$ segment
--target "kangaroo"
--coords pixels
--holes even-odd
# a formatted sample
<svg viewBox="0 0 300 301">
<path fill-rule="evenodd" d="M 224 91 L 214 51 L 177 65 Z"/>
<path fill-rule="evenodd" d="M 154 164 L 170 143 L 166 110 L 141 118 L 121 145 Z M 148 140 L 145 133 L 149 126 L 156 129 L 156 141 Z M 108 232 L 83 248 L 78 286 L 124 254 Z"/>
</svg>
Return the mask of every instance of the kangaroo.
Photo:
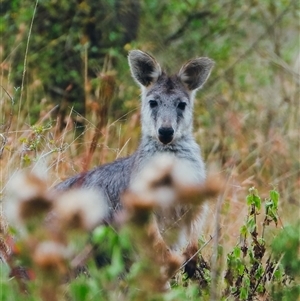
<svg viewBox="0 0 300 301">
<path fill-rule="evenodd" d="M 55 186 L 57 191 L 69 189 L 73 187 L 80 187 L 100 189 L 106 195 L 110 213 L 107 219 L 113 218 L 114 213 L 122 209 L 120 197 L 128 188 L 131 182 L 135 179 L 146 164 L 155 156 L 159 154 L 170 154 L 185 163 L 193 173 L 195 183 L 200 184 L 204 182 L 206 177 L 205 166 L 201 154 L 200 149 L 193 136 L 193 105 L 196 91 L 201 88 L 209 76 L 214 63 L 210 58 L 202 57 L 193 59 L 184 64 L 176 75 L 168 76 L 161 68 L 158 62 L 151 55 L 139 50 L 133 50 L 129 52 L 128 59 L 132 77 L 141 86 L 141 118 L 142 132 L 141 139 L 138 149 L 132 155 L 98 167 L 83 174 L 79 174 Z M 207 209 L 204 204 L 199 211 L 197 216 L 191 221 L 189 229 L 185 229 L 188 245 L 185 254 L 188 260 L 197 250 L 199 231 Z M 174 212 L 179 218 L 186 211 L 175 207 Z M 179 246 L 171 246 L 171 249 L 181 248 L 180 243 Z M 160 222 L 163 218 L 161 215 L 158 219 L 158 228 Z M 194 272 L 185 270 L 190 274 Z"/>
</svg>

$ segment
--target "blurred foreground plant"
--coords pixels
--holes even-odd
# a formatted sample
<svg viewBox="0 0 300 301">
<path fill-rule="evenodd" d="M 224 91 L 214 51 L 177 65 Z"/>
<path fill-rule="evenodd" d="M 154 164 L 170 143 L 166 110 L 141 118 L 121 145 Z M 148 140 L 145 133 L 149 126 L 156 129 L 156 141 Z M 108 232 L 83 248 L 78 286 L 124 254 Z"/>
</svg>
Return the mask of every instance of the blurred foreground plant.
<svg viewBox="0 0 300 301">
<path fill-rule="evenodd" d="M 153 214 L 161 205 L 167 208 L 177 202 L 186 202 L 197 203 L 219 192 L 221 185 L 216 179 L 209 179 L 202 187 L 191 187 L 178 182 L 177 174 L 172 164 L 167 165 L 158 175 L 148 170 L 139 180 L 139 185 L 131 187 L 123 198 L 124 210 L 118 215 L 113 223 L 96 227 L 105 217 L 108 209 L 103 195 L 90 190 L 73 190 L 57 195 L 48 192 L 46 185 L 42 180 L 33 174 L 19 174 L 11 181 L 7 192 L 6 217 L 10 223 L 10 227 L 1 226 L 1 247 L 2 259 L 6 264 L 2 265 L 0 299 L 5 300 L 148 300 L 210 300 L 211 267 L 199 250 L 197 272 L 193 279 L 187 280 L 181 274 L 183 256 L 170 250 L 158 231 Z M 270 244 L 266 237 L 267 229 L 271 223 L 277 224 L 279 220 L 278 214 L 279 192 L 271 189 L 269 198 L 265 200 L 265 211 L 261 225 L 258 219 L 263 204 L 255 188 L 251 188 L 247 197 L 248 214 L 244 224 L 240 230 L 241 240 L 227 256 L 226 267 L 218 266 L 218 275 L 223 275 L 215 289 L 219 291 L 220 300 L 289 300 L 296 300 L 300 290 L 296 284 L 300 263 L 298 258 L 299 240 L 298 228 L 291 226 L 285 226 Z M 175 229 L 167 238 L 172 240 L 179 234 Z M 96 266 L 94 258 L 97 254 L 102 257 Z"/>
<path fill-rule="evenodd" d="M 67 300 L 71 294 L 76 300 L 78 294 L 81 300 L 88 300 L 98 290 L 102 291 L 96 297 L 112 300 L 116 299 L 116 294 L 127 300 L 152 300 L 154 295 L 161 299 L 169 286 L 169 280 L 180 270 L 185 258 L 172 250 L 170 244 L 178 239 L 180 231 L 176 226 L 179 222 L 183 225 L 190 222 L 188 217 L 183 217 L 182 221 L 171 220 L 165 241 L 156 222 L 156 212 L 162 208 L 167 214 L 177 203 L 196 205 L 202 204 L 208 197 L 214 196 L 222 189 L 221 182 L 216 179 L 208 179 L 206 183 L 200 186 L 192 185 L 188 177 L 182 178 L 182 166 L 172 157 L 163 157 L 153 161 L 130 187 L 123 197 L 123 210 L 111 221 L 109 217 L 107 201 L 102 193 L 87 189 L 74 189 L 62 193 L 49 192 L 45 182 L 33 173 L 20 173 L 10 180 L 5 203 L 5 213 L 10 226 L 7 238 L 11 240 L 5 244 L 11 249 L 5 251 L 6 262 L 10 270 L 10 277 L 15 277 L 19 286 L 19 290 L 26 295 L 17 297 L 21 299 L 30 296 L 38 296 L 43 300 Z M 106 265 L 101 265 L 98 271 L 92 259 L 100 252 L 101 259 Z M 102 226 L 95 229 L 96 225 L 108 223 L 109 227 Z M 7 295 L 3 295 L 4 300 L 9 300 Z M 83 278 L 87 281 L 86 285 L 82 284 Z M 97 288 L 91 288 L 97 282 Z M 96 230 L 90 235 L 92 229 Z"/>
<path fill-rule="evenodd" d="M 107 206 L 101 193 L 88 189 L 74 190 L 57 195 L 47 191 L 47 186 L 45 182 L 33 173 L 17 173 L 10 182 L 7 189 L 7 195 L 5 203 L 5 213 L 10 227 L 6 235 L 6 249 L 4 253 L 5 260 L 10 269 L 10 276 L 15 277 L 19 284 L 20 292 L 31 294 L 33 286 L 39 293 L 40 297 L 44 300 L 61 300 L 62 292 L 59 285 L 71 276 L 73 266 L 72 261 L 78 252 L 83 249 L 87 243 L 89 233 L 107 213 Z M 34 280 L 30 283 L 25 282 L 29 279 Z M 0 300 L 6 300 L 6 295 Z"/>
</svg>

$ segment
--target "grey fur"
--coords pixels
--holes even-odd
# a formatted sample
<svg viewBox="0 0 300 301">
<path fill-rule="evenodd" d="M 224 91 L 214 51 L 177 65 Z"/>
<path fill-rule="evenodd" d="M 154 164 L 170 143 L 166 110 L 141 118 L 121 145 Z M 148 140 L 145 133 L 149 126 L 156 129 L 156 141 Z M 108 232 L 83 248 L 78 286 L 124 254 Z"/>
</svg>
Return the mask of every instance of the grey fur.
<svg viewBox="0 0 300 301">
<path fill-rule="evenodd" d="M 192 132 L 194 94 L 205 82 L 209 75 L 214 62 L 208 58 L 197 58 L 189 61 L 182 67 L 177 75 L 169 76 L 162 71 L 160 66 L 152 56 L 139 50 L 134 50 L 129 53 L 128 59 L 132 75 L 136 82 L 141 86 L 142 94 L 141 114 L 142 132 L 141 142 L 136 152 L 130 156 L 96 168 L 86 173 L 77 175 L 57 185 L 55 190 L 65 190 L 74 187 L 85 187 L 98 188 L 105 192 L 111 209 L 111 215 L 120 208 L 120 196 L 126 189 L 149 160 L 159 153 L 172 153 L 178 158 L 185 160 L 190 163 L 196 176 L 196 182 L 201 183 L 205 178 L 205 167 L 200 153 L 200 149 L 193 137 Z"/>
</svg>

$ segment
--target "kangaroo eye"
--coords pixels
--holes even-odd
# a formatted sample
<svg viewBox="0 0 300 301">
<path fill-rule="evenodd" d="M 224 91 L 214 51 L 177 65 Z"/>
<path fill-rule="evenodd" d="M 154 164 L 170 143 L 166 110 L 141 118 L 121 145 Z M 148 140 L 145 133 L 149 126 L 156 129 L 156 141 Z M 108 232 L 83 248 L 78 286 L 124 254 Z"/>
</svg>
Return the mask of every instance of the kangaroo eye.
<svg viewBox="0 0 300 301">
<path fill-rule="evenodd" d="M 153 100 L 150 100 L 149 102 L 150 108 L 154 108 L 158 106 L 158 105 L 157 101 Z"/>
<path fill-rule="evenodd" d="M 184 110 L 186 106 L 186 103 L 184 102 L 180 102 L 177 107 L 181 110 Z"/>
</svg>

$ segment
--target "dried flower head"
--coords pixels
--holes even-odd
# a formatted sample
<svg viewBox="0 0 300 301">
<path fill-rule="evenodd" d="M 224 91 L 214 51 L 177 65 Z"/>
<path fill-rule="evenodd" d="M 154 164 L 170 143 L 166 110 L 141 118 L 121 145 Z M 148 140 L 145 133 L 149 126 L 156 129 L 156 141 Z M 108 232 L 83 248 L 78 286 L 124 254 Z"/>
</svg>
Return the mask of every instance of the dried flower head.
<svg viewBox="0 0 300 301">
<path fill-rule="evenodd" d="M 37 174 L 26 172 L 17 172 L 10 181 L 7 190 L 11 193 L 10 197 L 13 198 L 13 197 L 18 200 L 27 200 L 35 197 L 38 195 L 43 195 L 47 190 L 47 186 L 46 182 L 36 175 Z"/>
<path fill-rule="evenodd" d="M 96 227 L 107 216 L 109 209 L 107 203 L 106 198 L 102 192 L 90 189 L 74 189 L 69 191 L 61 193 L 56 199 L 54 207 L 54 211 L 57 216 L 63 227 L 70 228 L 81 228 L 89 231 Z"/>
<path fill-rule="evenodd" d="M 143 168 L 135 179 L 131 183 L 129 188 L 129 192 L 137 197 L 138 200 L 136 206 L 140 200 L 142 206 L 150 207 L 163 206 L 169 206 L 174 201 L 176 197 L 176 193 L 174 190 L 174 181 L 172 173 L 176 161 L 175 157 L 168 155 L 160 155 L 155 157 Z"/>
<path fill-rule="evenodd" d="M 11 179 L 7 188 L 7 195 L 4 204 L 4 208 L 5 214 L 9 222 L 13 226 L 18 226 L 24 223 L 26 220 L 40 216 L 50 211 L 52 207 L 52 203 L 47 196 L 47 187 L 46 182 L 40 179 L 39 177 L 32 173 L 19 172 Z"/>
<path fill-rule="evenodd" d="M 70 252 L 67 247 L 62 244 L 52 241 L 45 241 L 36 246 L 33 256 L 33 260 L 38 267 L 45 270 L 50 270 L 57 271 L 61 273 L 65 272 L 67 268 L 67 261 L 70 257 Z"/>
<path fill-rule="evenodd" d="M 223 186 L 222 181 L 215 177 L 214 178 L 210 178 L 205 182 L 199 181 L 199 175 L 195 174 L 195 170 L 191 165 L 191 163 L 183 159 L 179 159 L 174 156 L 164 154 L 155 157 L 143 168 L 135 179 L 131 183 L 129 189 L 130 196 L 124 196 L 125 206 L 133 206 L 136 208 L 155 208 L 153 207 L 167 208 L 177 203 L 185 203 L 201 204 L 206 198 L 214 196 L 218 194 Z"/>
</svg>

